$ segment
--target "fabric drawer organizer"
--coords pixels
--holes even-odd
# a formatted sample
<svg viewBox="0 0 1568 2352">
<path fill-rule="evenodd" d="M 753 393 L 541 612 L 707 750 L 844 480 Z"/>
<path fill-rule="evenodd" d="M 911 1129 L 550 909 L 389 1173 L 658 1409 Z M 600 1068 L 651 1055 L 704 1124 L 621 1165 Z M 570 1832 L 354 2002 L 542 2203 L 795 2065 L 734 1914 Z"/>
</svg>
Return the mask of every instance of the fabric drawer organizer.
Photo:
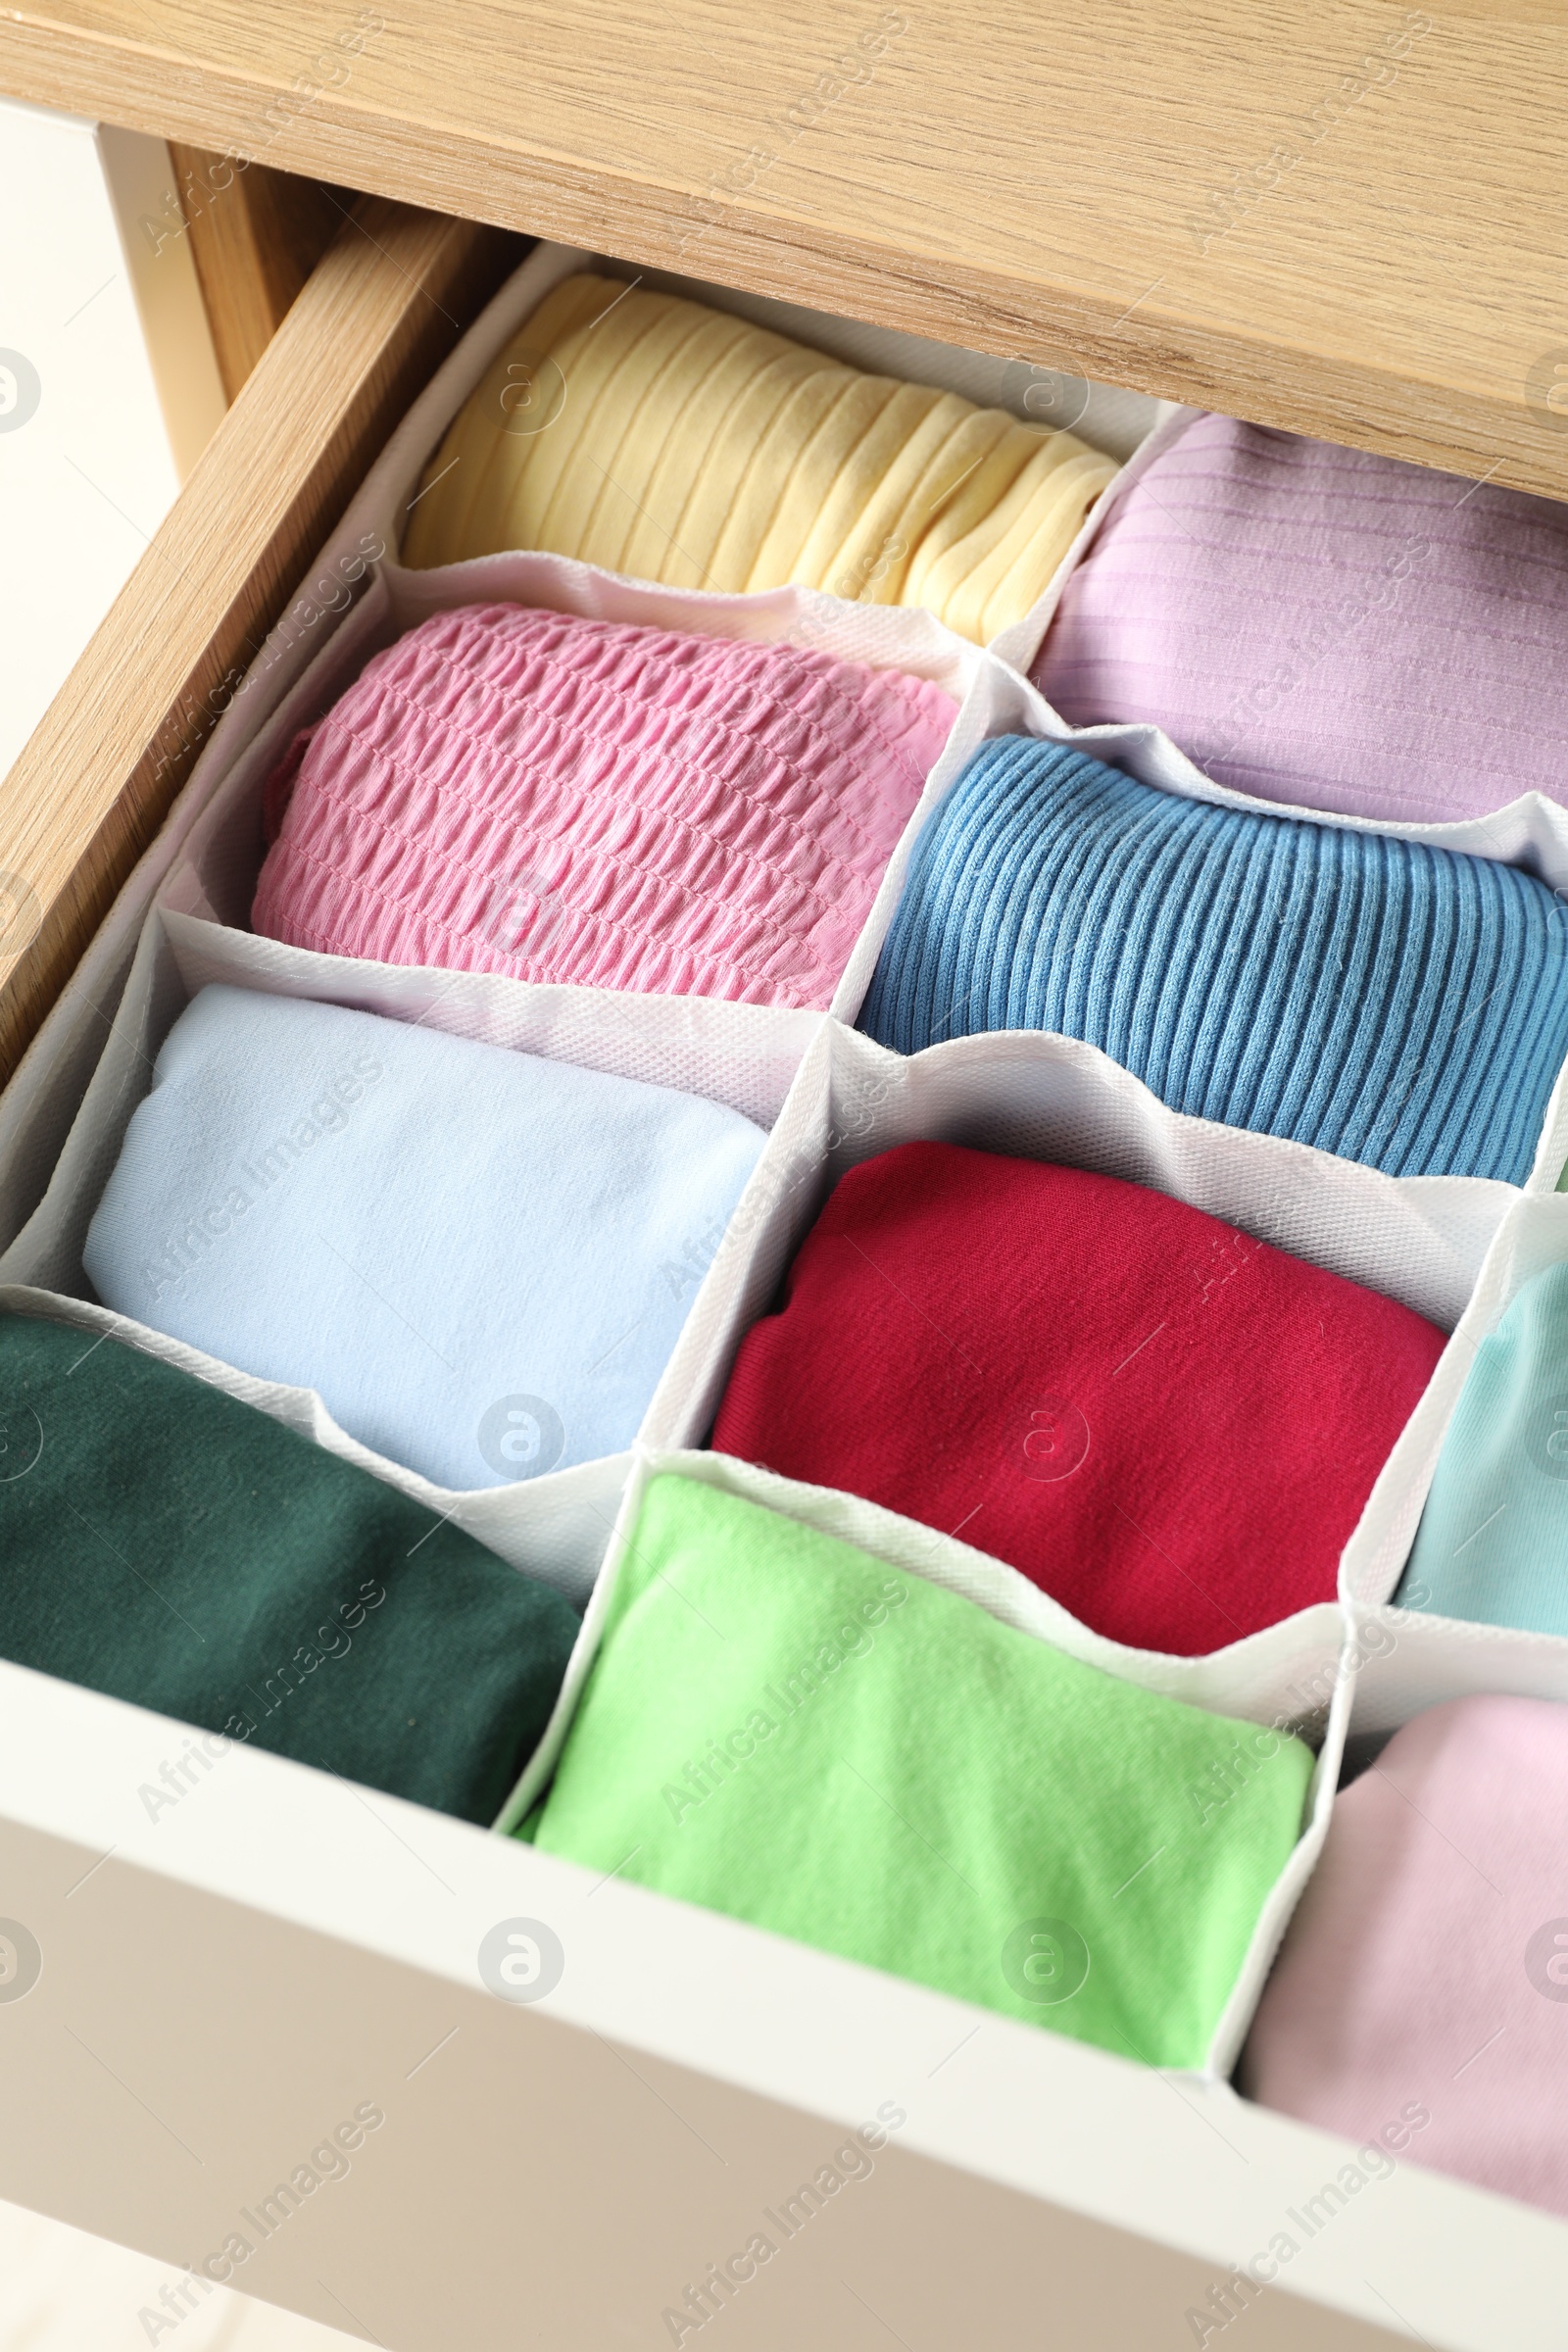
<svg viewBox="0 0 1568 2352">
<path fill-rule="evenodd" d="M 1568 1201 L 1551 1191 L 1568 1152 L 1568 1116 L 1559 1078 L 1521 1185 L 1482 1177 L 1391 1175 L 1295 1141 L 1217 1125 L 1171 1108 L 1093 1046 L 1050 1033 L 977 1033 L 900 1056 L 855 1028 L 920 830 L 978 746 L 1006 733 L 1071 744 L 1180 799 L 1246 810 L 1265 806 L 1214 784 L 1150 724 L 1065 726 L 1026 675 L 1065 585 L 1094 542 L 1094 514 L 1035 610 L 982 648 L 921 612 L 791 587 L 736 596 L 651 585 L 548 553 L 499 553 L 438 569 L 406 568 L 395 554 L 425 470 L 460 408 L 548 293 L 593 257 L 540 246 L 433 380 L 369 476 L 303 596 L 268 643 L 180 801 L 51 1016 L 0 1111 L 0 1309 L 118 1341 L 255 1408 L 460 1531 L 585 1610 L 553 1721 L 495 1823 L 515 1831 L 536 1815 L 591 1673 L 614 1580 L 652 1483 L 668 1474 L 766 1510 L 984 1611 L 997 1626 L 1127 1687 L 1277 1741 L 1300 1735 L 1314 1754 L 1298 1837 L 1264 1895 L 1199 2039 L 1172 2061 L 1223 2079 L 1235 2068 L 1279 1940 L 1328 1836 L 1342 1763 L 1364 1764 L 1395 1729 L 1437 1701 L 1494 1692 L 1568 1701 L 1568 1641 L 1468 1625 L 1391 1605 L 1468 1364 L 1526 1283 L 1568 1260 Z M 1199 1655 L 1131 1648 L 1090 1630 L 1021 1574 L 962 1541 L 845 1493 L 784 1480 L 702 1448 L 746 1333 L 765 1310 L 837 1177 L 881 1152 L 923 1140 L 1065 1165 L 1142 1184 L 1401 1305 L 1452 1336 L 1344 1547 L 1337 1595 Z M 353 1010 L 702 1097 L 767 1131 L 762 1154 L 721 1233 L 698 1225 L 669 1262 L 685 1320 L 629 1449 L 502 1486 L 441 1488 L 348 1436 L 311 1392 L 260 1379 L 93 1303 L 82 1263 L 89 1225 L 164 1042 L 192 998 L 213 985 Z M 261 795 L 302 730 L 315 726 L 371 660 L 412 628 L 463 607 L 522 606 L 708 638 L 786 646 L 927 682 L 956 712 L 822 1009 L 669 996 L 330 956 L 258 936 L 246 926 L 265 846 Z M 864 366 L 1006 405 L 997 364 L 700 287 L 701 297 Z M 1568 890 L 1568 816 L 1537 802 L 1492 817 L 1422 826 L 1328 817 L 1327 823 L 1507 860 Z M 1190 419 L 1096 387 L 1075 431 L 1125 464 L 1112 505 Z M 106 1045 L 94 1004 L 119 1004 Z"/>
</svg>

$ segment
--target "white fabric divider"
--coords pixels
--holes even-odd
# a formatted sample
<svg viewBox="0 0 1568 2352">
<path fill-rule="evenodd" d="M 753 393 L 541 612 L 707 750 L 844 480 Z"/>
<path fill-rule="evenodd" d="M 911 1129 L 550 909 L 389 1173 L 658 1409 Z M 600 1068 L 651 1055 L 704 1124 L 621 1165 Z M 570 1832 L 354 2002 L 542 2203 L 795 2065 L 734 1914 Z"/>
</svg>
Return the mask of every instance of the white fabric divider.
<svg viewBox="0 0 1568 2352">
<path fill-rule="evenodd" d="M 820 1013 L 525 983 L 498 974 L 445 972 L 325 956 L 155 907 L 104 1051 L 43 1200 L 0 1260 L 0 1277 L 73 1292 L 89 1289 L 80 1258 L 88 1223 L 120 1152 L 131 1114 L 150 1088 L 155 1055 L 175 1020 L 200 988 L 219 983 L 333 1004 L 701 1095 L 771 1127 L 787 1100 L 799 1063 L 826 1017 Z M 741 1206 L 759 1187 L 755 1171 Z"/>
<path fill-rule="evenodd" d="M 1102 529 L 1152 460 L 1174 441 L 1189 422 L 1205 413 L 1190 406 L 1161 402 L 1152 414 L 1149 429 L 1125 455 L 1126 462 L 1086 517 L 1084 525 L 1043 594 L 1031 611 L 993 639 L 990 650 L 996 659 L 1024 676 L 1036 658 L 1069 578 L 1091 550 Z M 1071 733 L 1053 710 L 1051 732 Z"/>
<path fill-rule="evenodd" d="M 9 1280 L 0 1282 L 0 1312 L 37 1316 L 81 1333 L 83 1354 L 105 1337 L 132 1348 L 259 1409 L 304 1438 L 370 1474 L 460 1527 L 514 1567 L 539 1578 L 582 1610 L 593 1587 L 614 1520 L 630 1458 L 628 1452 L 607 1457 L 526 1483 L 456 1494 L 375 1453 L 343 1432 L 313 1391 L 256 1379 L 192 1348 L 90 1301 Z"/>
<path fill-rule="evenodd" d="M 1351 1706 L 1348 1728 L 1349 1753 L 1356 1764 L 1364 1764 L 1394 1731 L 1427 1708 L 1469 1694 L 1507 1694 L 1568 1702 L 1568 1637 L 1455 1621 L 1405 1607 L 1351 1605 L 1351 1655 L 1361 1663 L 1349 1676 Z"/>
<path fill-rule="evenodd" d="M 973 1601 L 998 1619 L 1121 1680 L 1206 1710 L 1303 1735 L 1319 1749 L 1300 1837 L 1265 1905 L 1211 2046 L 1205 2078 L 1224 2078 L 1234 2067 L 1275 1951 L 1327 1833 L 1348 1707 L 1347 1622 L 1341 1607 L 1327 1603 L 1202 1658 L 1173 1658 L 1125 1647 L 1089 1632 L 1018 1574 L 956 1540 L 873 1504 L 832 1490 L 801 1484 L 722 1454 L 657 1447 L 637 1445 L 611 1542 L 548 1729 L 495 1826 L 508 1833 L 523 1821 L 549 1784 L 587 1681 L 650 1481 L 663 1472 L 683 1476 L 767 1508 Z"/>
<path fill-rule="evenodd" d="M 982 742 L 1017 730 L 1019 715 L 1019 683 L 1005 669 L 986 659 L 979 662 L 944 749 L 928 777 L 921 796 L 893 852 L 859 936 L 853 949 L 829 1009 L 840 1019 L 851 1024 L 857 1019 L 873 977 L 880 953 L 902 893 L 917 838 Z"/>
<path fill-rule="evenodd" d="M 217 981 L 337 1004 L 506 1048 L 698 1095 L 735 1109 L 766 1129 L 778 1119 L 805 1054 L 826 1021 L 824 1013 L 672 996 L 642 995 L 567 985 L 521 982 L 504 974 L 384 964 L 316 953 L 162 909 L 159 918 L 188 996 Z"/>
<path fill-rule="evenodd" d="M 636 1494 L 661 1469 L 674 1471 L 779 1512 L 972 1601 L 994 1618 L 1084 1663 L 1155 1693 L 1264 1726 L 1293 1728 L 1317 1744 L 1335 1693 L 1347 1620 L 1337 1603 L 1324 1602 L 1205 1655 L 1179 1656 L 1132 1647 L 1091 1631 L 1022 1574 L 956 1538 L 851 1494 L 795 1480 L 720 1452 L 658 1447 L 641 1443 L 634 1450 Z"/>
<path fill-rule="evenodd" d="M 535 1541 L 578 1604 L 585 1599 L 619 1487 L 618 1457 L 457 1495 L 347 1438 L 315 1393 L 261 1381 L 93 1302 L 80 1259 L 86 1231 L 136 1105 L 149 1092 L 157 1050 L 192 995 L 213 981 L 355 1007 L 706 1096 L 770 1125 L 790 1102 L 796 1066 L 828 1016 L 717 1002 L 537 986 L 503 977 L 347 963 L 154 908 L 110 1036 L 43 1200 L 0 1260 L 0 1280 L 18 1298 L 46 1298 L 52 1310 L 97 1317 L 95 1324 L 269 1411 L 464 1525 L 520 1566 L 531 1564 Z M 722 1238 L 699 1233 L 672 1278 L 692 1284 L 691 1317 L 703 1328 L 735 1329 L 753 1255 L 769 1223 L 753 1206 L 762 1189 L 760 1162 Z M 668 1370 L 645 1418 L 670 1415 Z"/>
<path fill-rule="evenodd" d="M 802 1062 L 795 1092 L 821 1089 L 808 1147 L 811 1176 L 819 1178 L 807 1221 L 838 1176 L 867 1157 L 921 1137 L 1086 1168 L 1152 1186 L 1298 1256 L 1396 1298 L 1450 1332 L 1459 1322 L 1494 1238 L 1520 1197 L 1512 1188 L 1480 1178 L 1392 1176 L 1305 1145 L 1229 1127 L 1172 1110 L 1139 1080 L 1093 1046 L 1046 1032 L 994 1032 L 947 1041 L 906 1058 L 837 1022 L 827 1022 L 821 1040 Z M 792 1179 L 807 1170 L 780 1129 L 758 1167 L 773 1198 L 811 1192 Z"/>
<path fill-rule="evenodd" d="M 1436 823 L 1385 820 L 1262 800 L 1218 784 L 1185 755 L 1161 729 L 1146 722 L 1106 722 L 1075 728 L 1063 721 L 1037 687 L 1019 678 L 1039 720 L 1031 731 L 1067 743 L 1177 797 L 1275 817 L 1292 817 L 1321 826 L 1394 837 L 1513 864 L 1544 881 L 1555 894 L 1568 898 L 1568 809 L 1533 791 L 1486 815 Z M 1568 939 L 1568 904 L 1558 915 Z"/>
<path fill-rule="evenodd" d="M 612 1523 L 624 1534 L 647 1477 L 662 1465 L 743 1492 L 961 1592 L 999 1617 L 1131 1681 L 1259 1722 L 1325 1726 L 1304 1834 L 1266 1907 L 1210 2055 L 1210 2073 L 1231 2067 L 1279 1938 L 1325 1836 L 1344 1738 L 1369 1743 L 1423 1707 L 1469 1690 L 1512 1690 L 1568 1700 L 1568 1640 L 1459 1624 L 1379 1605 L 1396 1587 L 1467 1364 L 1525 1278 L 1568 1253 L 1568 1201 L 1544 1199 L 1568 1153 L 1568 1085 L 1560 1077 L 1526 1190 L 1476 1179 L 1392 1177 L 1302 1146 L 1184 1117 L 1094 1049 L 1059 1037 L 1011 1033 L 955 1040 L 906 1061 L 848 1029 L 868 985 L 917 834 L 980 741 L 1007 731 L 1071 742 L 1182 798 L 1423 841 L 1517 863 L 1568 898 L 1568 813 L 1531 794 L 1486 819 L 1424 827 L 1281 808 L 1214 784 L 1160 730 L 1140 724 L 1070 729 L 1024 676 L 1074 566 L 1146 467 L 1194 413 L 1150 404 L 1151 429 L 1135 448 L 1135 412 L 1117 411 L 1116 455 L 1133 451 L 1033 612 L 982 651 L 919 612 L 787 588 L 749 598 L 664 589 L 528 551 L 416 573 L 395 559 L 422 468 L 463 401 L 550 287 L 594 257 L 540 245 L 470 329 L 403 420 L 219 721 L 172 813 L 124 887 L 0 1104 L 0 1311 L 46 1313 L 95 1339 L 105 1331 L 239 1397 L 439 1511 L 588 1610 L 551 1729 L 502 1818 L 511 1827 L 544 1787 L 590 1664 L 612 1581 L 597 1574 Z M 1088 1632 L 1014 1570 L 877 1506 L 688 1449 L 707 1434 L 743 1332 L 763 1308 L 835 1178 L 856 1162 L 920 1135 L 1070 1163 L 1147 1183 L 1412 1306 L 1454 1334 L 1425 1396 L 1386 1465 L 1342 1563 L 1342 1597 L 1200 1660 L 1127 1650 Z M 634 1451 L 508 1488 L 452 1495 L 368 1450 L 336 1427 L 314 1393 L 261 1382 L 81 1298 L 80 1243 L 160 1043 L 192 991 L 212 979 L 360 1007 L 708 1094 L 769 1126 L 771 1141 L 710 1265 Z M 295 730 L 321 715 L 375 651 L 433 611 L 490 598 L 738 639 L 787 641 L 934 679 L 960 702 L 956 725 L 887 872 L 827 1016 L 565 988 L 308 955 L 244 931 L 261 856 L 260 790 Z M 863 361 L 974 396 L 976 356 L 908 340 L 909 352 Z M 745 314 L 858 359 L 854 323 L 814 330 L 787 306 L 745 297 Z M 741 298 L 673 278 L 669 284 L 740 310 Z"/>
<path fill-rule="evenodd" d="M 1211 2078 L 1228 2079 L 1236 2067 L 1274 1960 L 1296 1907 L 1320 1855 L 1328 1834 L 1343 1759 L 1350 1710 L 1351 1679 L 1356 1652 L 1348 1639 L 1340 1653 L 1326 1727 L 1315 1766 L 1302 1832 L 1259 1916 L 1236 1983 L 1211 2043 L 1207 2072 Z"/>
</svg>

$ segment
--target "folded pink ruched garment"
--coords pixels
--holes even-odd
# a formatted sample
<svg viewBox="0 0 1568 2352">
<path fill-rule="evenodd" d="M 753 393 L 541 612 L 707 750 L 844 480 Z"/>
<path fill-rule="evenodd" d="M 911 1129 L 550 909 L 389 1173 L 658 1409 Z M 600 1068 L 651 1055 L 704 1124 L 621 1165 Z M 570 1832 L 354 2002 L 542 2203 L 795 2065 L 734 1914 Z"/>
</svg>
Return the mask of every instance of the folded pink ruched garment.
<svg viewBox="0 0 1568 2352">
<path fill-rule="evenodd" d="M 318 952 L 396 963 L 502 972 L 525 979 L 811 1008 L 826 1007 L 956 711 L 952 698 L 929 682 L 786 645 L 731 642 L 501 604 L 441 612 L 376 656 L 324 718 L 297 738 L 267 787 L 268 853 L 252 908 L 256 931 Z"/>
</svg>

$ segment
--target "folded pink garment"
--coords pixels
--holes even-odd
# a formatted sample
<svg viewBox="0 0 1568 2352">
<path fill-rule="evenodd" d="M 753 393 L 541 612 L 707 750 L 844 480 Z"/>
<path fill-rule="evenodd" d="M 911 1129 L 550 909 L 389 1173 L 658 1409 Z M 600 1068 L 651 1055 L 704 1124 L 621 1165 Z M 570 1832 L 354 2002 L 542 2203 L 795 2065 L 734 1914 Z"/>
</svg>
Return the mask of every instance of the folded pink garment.
<svg viewBox="0 0 1568 2352">
<path fill-rule="evenodd" d="M 522 979 L 825 1008 L 955 714 L 953 699 L 928 682 L 780 644 L 710 639 L 500 604 L 441 612 L 374 658 L 325 717 L 298 739 L 267 789 L 270 849 L 252 908 L 256 931 L 315 951 L 386 962 L 503 972 Z"/>
<path fill-rule="evenodd" d="M 1355 2139 L 1568 2216 L 1568 2139 L 1562 2121 L 1568 2082 L 1568 1704 L 1489 1694 L 1440 1704 L 1411 1720 L 1337 1801 L 1325 1849 L 1298 1909 L 1251 2029 L 1240 2080 L 1247 2096 Z"/>
<path fill-rule="evenodd" d="M 1439 822 L 1493 812 L 1531 790 L 1568 804 L 1568 511 L 1552 501 L 1209 415 L 1192 421 L 1126 490 L 1066 588 L 1032 677 L 1069 724 L 1142 720 L 1159 725 L 1217 783 L 1277 803 L 1388 820 Z"/>
</svg>

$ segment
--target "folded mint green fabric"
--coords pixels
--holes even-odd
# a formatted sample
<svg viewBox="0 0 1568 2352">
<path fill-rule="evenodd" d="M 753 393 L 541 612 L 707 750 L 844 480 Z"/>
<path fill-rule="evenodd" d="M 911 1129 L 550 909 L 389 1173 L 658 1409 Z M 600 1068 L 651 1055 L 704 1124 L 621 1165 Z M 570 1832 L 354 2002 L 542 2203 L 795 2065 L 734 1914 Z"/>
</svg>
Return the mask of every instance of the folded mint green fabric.
<svg viewBox="0 0 1568 2352">
<path fill-rule="evenodd" d="M 0 1656 L 485 1826 L 495 1819 L 547 1724 L 578 1625 L 568 1603 L 415 1501 L 244 1403 L 124 1345 L 31 1316 L 0 1313 Z M 222 1745 L 171 1741 L 173 1770 L 142 1795 L 154 1818 L 199 1784 Z"/>
<path fill-rule="evenodd" d="M 1412 1551 L 1396 1597 L 1397 1605 L 1467 1621 L 1568 1636 L 1568 1264 L 1558 1264 L 1524 1284 L 1494 1333 L 1480 1343 L 1445 1440 Z"/>
<path fill-rule="evenodd" d="M 1299 1740 L 1144 1690 L 1068 1657 L 956 1595 L 825 1535 L 703 1483 L 664 1473 L 651 1482 L 619 1570 L 599 1652 L 544 1806 L 526 1827 L 540 1848 L 1154 2065 L 1201 2067 L 1263 1904 L 1300 1831 L 1313 1757 Z"/>
</svg>

